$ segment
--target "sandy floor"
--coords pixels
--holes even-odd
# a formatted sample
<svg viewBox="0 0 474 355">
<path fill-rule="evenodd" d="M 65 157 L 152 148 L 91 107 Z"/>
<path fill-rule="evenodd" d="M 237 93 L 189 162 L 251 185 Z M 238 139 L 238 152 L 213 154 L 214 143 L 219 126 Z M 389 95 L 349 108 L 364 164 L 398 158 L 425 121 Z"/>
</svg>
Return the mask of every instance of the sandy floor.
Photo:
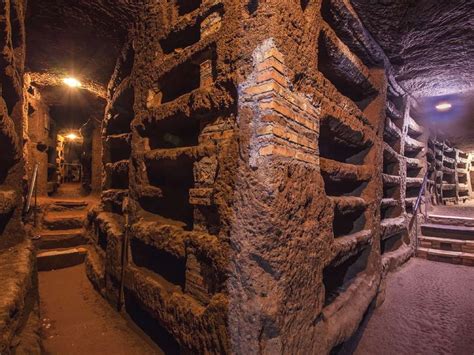
<svg viewBox="0 0 474 355">
<path fill-rule="evenodd" d="M 161 350 L 157 348 L 154 344 L 112 309 L 110 305 L 95 292 L 85 275 L 84 265 L 50 272 L 39 272 L 41 307 L 41 313 L 45 350 L 47 354 L 85 354 L 89 355 L 98 354 L 122 355 L 137 354 L 162 354 Z"/>
<path fill-rule="evenodd" d="M 439 263 L 413 258 L 401 270 L 389 276 L 385 303 L 374 311 L 367 323 L 355 353 L 360 355 L 375 354 L 391 355 L 416 354 L 437 354 L 474 355 L 474 268 L 470 267 Z"/>
<path fill-rule="evenodd" d="M 442 205 L 432 207 L 432 210 L 428 211 L 430 215 L 431 214 L 451 216 L 464 217 L 474 218 L 474 200 L 469 200 L 464 203 L 460 203 L 459 205 L 450 205 L 446 206 Z"/>
</svg>

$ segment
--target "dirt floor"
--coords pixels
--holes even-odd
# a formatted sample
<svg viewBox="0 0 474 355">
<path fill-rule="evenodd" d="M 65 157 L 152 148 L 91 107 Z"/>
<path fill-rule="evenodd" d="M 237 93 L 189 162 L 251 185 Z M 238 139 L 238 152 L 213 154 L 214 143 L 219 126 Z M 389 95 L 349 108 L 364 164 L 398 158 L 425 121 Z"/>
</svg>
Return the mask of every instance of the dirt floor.
<svg viewBox="0 0 474 355">
<path fill-rule="evenodd" d="M 136 329 L 117 313 L 112 308 L 92 287 L 85 274 L 84 264 L 74 267 L 53 271 L 39 273 L 41 305 L 41 312 L 44 348 L 47 354 L 111 354 L 115 355 L 146 354 L 163 354 L 140 330 Z"/>
<path fill-rule="evenodd" d="M 474 200 L 469 200 L 464 203 L 460 203 L 459 205 L 446 205 L 448 206 L 440 205 L 432 206 L 432 209 L 427 213 L 431 214 L 448 216 L 461 217 L 474 218 Z"/>
<path fill-rule="evenodd" d="M 373 312 L 365 326 L 362 336 L 354 353 L 364 355 L 371 354 L 397 355 L 410 354 L 437 354 L 474 355 L 474 268 L 430 261 L 414 258 L 397 272 L 390 275 L 388 279 L 385 303 Z"/>
</svg>

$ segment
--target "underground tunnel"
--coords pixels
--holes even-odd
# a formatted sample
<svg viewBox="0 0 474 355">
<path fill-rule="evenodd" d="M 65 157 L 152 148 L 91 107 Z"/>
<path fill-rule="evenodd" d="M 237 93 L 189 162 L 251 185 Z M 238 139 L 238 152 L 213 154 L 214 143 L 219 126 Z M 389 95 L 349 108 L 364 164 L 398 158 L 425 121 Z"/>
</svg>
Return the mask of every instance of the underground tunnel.
<svg viewBox="0 0 474 355">
<path fill-rule="evenodd" d="M 116 0 L 3 0 L 0 13 L 0 354 L 473 354 L 474 309 L 474 41 L 472 0 L 371 1 L 353 0 Z"/>
</svg>

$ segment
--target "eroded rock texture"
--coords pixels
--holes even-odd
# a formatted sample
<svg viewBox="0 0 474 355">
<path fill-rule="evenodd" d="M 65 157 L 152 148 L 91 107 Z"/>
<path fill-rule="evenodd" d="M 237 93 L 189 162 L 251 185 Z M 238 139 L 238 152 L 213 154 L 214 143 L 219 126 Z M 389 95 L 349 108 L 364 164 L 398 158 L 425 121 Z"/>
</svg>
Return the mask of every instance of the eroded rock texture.
<svg viewBox="0 0 474 355">
<path fill-rule="evenodd" d="M 474 2 L 470 0 L 447 1 L 437 0 L 431 0 L 413 1 L 409 0 L 398 1 L 377 1 L 351 0 L 367 28 L 387 54 L 397 71 L 397 78 L 406 89 L 417 96 L 435 96 L 473 90 L 474 76 L 474 65 L 471 59 L 474 55 L 474 29 L 473 16 Z"/>
<path fill-rule="evenodd" d="M 26 115 L 24 82 L 23 78 L 25 47 L 24 13 L 25 2 L 4 0 L 0 6 L 0 85 L 1 89 L 0 104 L 0 279 L 2 284 L 0 295 L 0 353 L 9 354 L 16 351 L 25 353 L 40 352 L 38 329 L 39 325 L 37 287 L 35 270 L 36 264 L 31 244 L 25 240 L 26 234 L 21 219 L 23 203 L 22 197 L 25 177 L 23 149 L 24 139 L 26 135 L 25 119 Z"/>
</svg>

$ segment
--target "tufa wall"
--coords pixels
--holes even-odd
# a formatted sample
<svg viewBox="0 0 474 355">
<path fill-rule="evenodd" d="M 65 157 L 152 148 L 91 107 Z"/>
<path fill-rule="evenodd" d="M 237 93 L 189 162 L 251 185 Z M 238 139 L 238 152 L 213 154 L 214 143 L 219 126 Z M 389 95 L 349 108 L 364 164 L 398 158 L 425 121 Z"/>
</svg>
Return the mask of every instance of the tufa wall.
<svg viewBox="0 0 474 355">
<path fill-rule="evenodd" d="M 89 278 L 105 298 L 128 314 L 166 351 L 201 353 L 327 353 L 350 338 L 373 301 L 383 302 L 385 275 L 414 254 L 413 208 L 426 171 L 427 134 L 416 116 L 415 104 L 395 82 L 388 59 L 366 30 L 348 0 L 300 1 L 176 1 L 145 3 L 136 26 L 132 29 L 120 55 L 108 89 L 108 103 L 102 130 L 104 177 L 101 203 L 89 214 L 88 233 L 93 245 L 86 262 Z"/>
<path fill-rule="evenodd" d="M 28 128 L 26 119 L 27 111 L 25 85 L 23 81 L 25 46 L 24 15 L 25 1 L 7 0 L 0 5 L 0 45 L 2 49 L 0 57 L 0 85 L 1 89 L 0 106 L 0 278 L 2 282 L 0 297 L 0 354 L 19 353 L 40 353 L 40 347 L 38 331 L 39 326 L 36 264 L 31 243 L 26 238 L 26 234 L 21 218 L 25 177 L 24 157 L 24 143 L 27 137 Z"/>
</svg>

